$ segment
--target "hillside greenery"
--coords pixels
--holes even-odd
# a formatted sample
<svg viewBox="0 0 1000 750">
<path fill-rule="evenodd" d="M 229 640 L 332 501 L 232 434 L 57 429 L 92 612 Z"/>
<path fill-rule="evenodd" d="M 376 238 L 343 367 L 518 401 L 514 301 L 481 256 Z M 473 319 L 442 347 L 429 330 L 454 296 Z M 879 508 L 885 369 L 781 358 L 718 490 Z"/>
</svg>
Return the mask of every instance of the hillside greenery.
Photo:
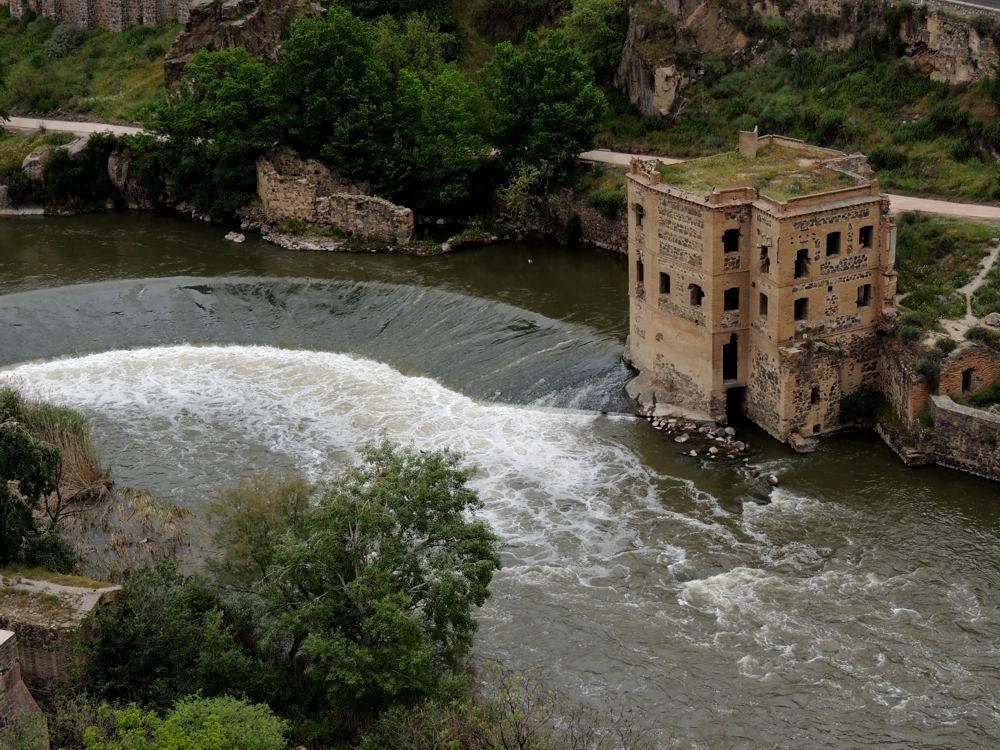
<svg viewBox="0 0 1000 750">
<path fill-rule="evenodd" d="M 152 109 L 162 102 L 164 93 L 163 60 L 174 38 L 180 30 L 179 25 L 137 27 L 118 33 L 54 24 L 51 20 L 28 13 L 17 19 L 11 18 L 8 7 L 0 7 L 0 68 L 4 81 L 0 94 L 0 109 L 17 114 L 35 113 L 75 115 L 133 122 L 144 120 Z"/>
</svg>

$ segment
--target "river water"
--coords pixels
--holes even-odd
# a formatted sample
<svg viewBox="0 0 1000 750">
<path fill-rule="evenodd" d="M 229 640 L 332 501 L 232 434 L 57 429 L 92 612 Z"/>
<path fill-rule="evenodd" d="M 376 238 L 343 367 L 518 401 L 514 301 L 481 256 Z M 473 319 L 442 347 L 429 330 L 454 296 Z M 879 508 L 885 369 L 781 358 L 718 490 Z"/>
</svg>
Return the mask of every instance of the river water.
<svg viewBox="0 0 1000 750">
<path fill-rule="evenodd" d="M 517 669 L 543 667 L 549 681 L 575 698 L 606 709 L 631 708 L 660 747 L 995 747 L 1000 739 L 1000 539 L 1000 488 L 944 469 L 906 470 L 878 440 L 862 435 L 831 437 L 811 456 L 796 456 L 754 430 L 743 431 L 757 451 L 753 463 L 782 477 L 767 506 L 749 500 L 763 488 L 738 467 L 703 464 L 684 456 L 644 422 L 630 418 L 620 389 L 629 375 L 618 360 L 628 322 L 624 258 L 540 244 L 509 244 L 436 258 L 291 253 L 249 239 L 243 246 L 224 242 L 220 228 L 174 218 L 131 214 L 0 222 L 0 378 L 88 413 L 105 458 L 122 484 L 149 488 L 199 511 L 217 490 L 256 470 L 299 471 L 320 479 L 351 460 L 358 444 L 385 436 L 422 447 L 461 449 L 474 466 L 485 517 L 503 539 L 503 565 L 481 617 L 477 651 Z"/>
</svg>

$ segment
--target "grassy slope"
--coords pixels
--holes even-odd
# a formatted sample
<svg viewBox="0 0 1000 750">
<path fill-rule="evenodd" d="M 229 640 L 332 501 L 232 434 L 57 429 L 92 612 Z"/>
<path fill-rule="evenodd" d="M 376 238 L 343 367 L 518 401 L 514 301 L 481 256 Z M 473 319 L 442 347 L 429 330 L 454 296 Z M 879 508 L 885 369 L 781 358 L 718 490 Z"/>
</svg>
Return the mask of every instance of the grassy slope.
<svg viewBox="0 0 1000 750">
<path fill-rule="evenodd" d="M 16 113 L 60 113 L 68 115 L 84 115 L 108 120 L 141 121 L 148 108 L 161 100 L 163 93 L 163 59 L 181 26 L 139 27 L 118 33 L 95 30 L 87 31 L 80 46 L 65 56 L 54 59 L 45 53 L 45 45 L 56 27 L 46 18 L 12 20 L 6 7 L 0 10 L 0 68 L 4 74 L 5 89 L 0 96 L 0 105 Z"/>
</svg>

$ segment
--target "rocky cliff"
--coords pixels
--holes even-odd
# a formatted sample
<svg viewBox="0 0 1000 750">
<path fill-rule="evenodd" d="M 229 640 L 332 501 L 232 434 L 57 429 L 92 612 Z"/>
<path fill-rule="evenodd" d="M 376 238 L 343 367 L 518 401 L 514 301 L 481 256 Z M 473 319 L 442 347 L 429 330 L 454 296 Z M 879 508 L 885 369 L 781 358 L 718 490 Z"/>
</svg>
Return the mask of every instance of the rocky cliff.
<svg viewBox="0 0 1000 750">
<path fill-rule="evenodd" d="M 989 75 L 997 61 L 1000 36 L 1000 10 L 993 17 L 981 15 L 986 12 L 933 1 L 918 8 L 879 0 L 778 0 L 631 0 L 629 7 L 629 28 L 615 83 L 643 113 L 664 117 L 676 107 L 682 89 L 703 75 L 702 58 L 707 55 L 735 56 L 741 64 L 754 64 L 776 43 L 790 47 L 807 46 L 831 51 L 848 49 L 865 35 L 887 34 L 898 38 L 904 60 L 935 80 L 953 84 L 969 83 Z"/>
</svg>

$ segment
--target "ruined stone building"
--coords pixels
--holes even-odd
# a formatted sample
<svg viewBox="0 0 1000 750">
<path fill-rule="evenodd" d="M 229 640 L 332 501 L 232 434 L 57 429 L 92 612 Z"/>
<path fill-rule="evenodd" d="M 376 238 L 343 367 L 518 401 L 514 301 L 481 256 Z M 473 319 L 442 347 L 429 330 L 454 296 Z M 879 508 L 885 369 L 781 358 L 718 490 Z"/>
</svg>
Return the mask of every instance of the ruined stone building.
<svg viewBox="0 0 1000 750">
<path fill-rule="evenodd" d="M 894 305 L 896 282 L 894 269 L 895 235 L 887 198 L 881 194 L 863 155 L 852 156 L 777 136 L 760 136 L 742 132 L 738 151 L 667 166 L 635 159 L 628 174 L 630 327 L 626 357 L 640 372 L 628 391 L 648 408 L 653 402 L 675 404 L 719 420 L 738 409 L 779 440 L 804 449 L 811 438 L 840 426 L 840 399 L 865 383 L 878 384 L 881 346 L 877 334 Z"/>
<path fill-rule="evenodd" d="M 12 17 L 18 18 L 28 12 L 49 18 L 58 24 L 67 24 L 88 28 L 100 28 L 112 31 L 118 31 L 138 25 L 148 25 L 187 21 L 192 0 L 0 0 L 0 5 L 8 6 Z"/>
</svg>

